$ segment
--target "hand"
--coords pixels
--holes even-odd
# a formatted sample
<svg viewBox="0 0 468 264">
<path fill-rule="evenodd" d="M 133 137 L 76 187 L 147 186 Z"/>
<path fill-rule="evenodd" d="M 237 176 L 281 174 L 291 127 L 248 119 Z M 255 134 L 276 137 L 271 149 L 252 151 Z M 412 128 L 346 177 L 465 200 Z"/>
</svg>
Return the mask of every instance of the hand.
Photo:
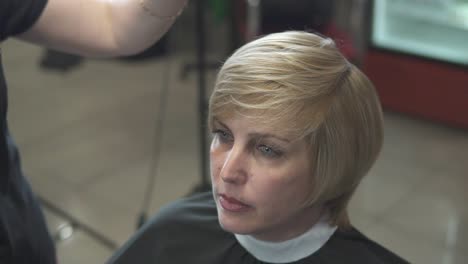
<svg viewBox="0 0 468 264">
<path fill-rule="evenodd" d="M 150 15 L 159 19 L 166 20 L 172 20 L 178 17 L 183 11 L 189 0 L 137 0 L 146 13 Z"/>
<path fill-rule="evenodd" d="M 72 1 L 66 0 L 48 0 L 47 5 L 40 18 L 33 27 L 20 36 L 22 39 L 54 49 L 73 54 L 90 57 L 110 57 L 135 54 L 147 48 L 164 35 L 174 22 L 177 15 L 182 12 L 188 0 L 76 0 Z"/>
</svg>

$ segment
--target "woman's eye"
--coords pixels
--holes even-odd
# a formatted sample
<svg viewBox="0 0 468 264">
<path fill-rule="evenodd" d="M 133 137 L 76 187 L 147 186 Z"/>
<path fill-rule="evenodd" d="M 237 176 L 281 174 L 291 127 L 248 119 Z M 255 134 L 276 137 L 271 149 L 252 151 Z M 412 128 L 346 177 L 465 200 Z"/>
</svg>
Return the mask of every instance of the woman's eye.
<svg viewBox="0 0 468 264">
<path fill-rule="evenodd" d="M 282 152 L 272 147 L 265 145 L 260 145 L 257 147 L 259 151 L 260 151 L 263 156 L 270 158 L 277 158 L 281 156 L 282 154 Z"/>
<path fill-rule="evenodd" d="M 219 139 L 220 141 L 224 143 L 233 141 L 233 138 L 231 134 L 226 131 L 222 130 L 217 130 L 213 132 Z"/>
</svg>

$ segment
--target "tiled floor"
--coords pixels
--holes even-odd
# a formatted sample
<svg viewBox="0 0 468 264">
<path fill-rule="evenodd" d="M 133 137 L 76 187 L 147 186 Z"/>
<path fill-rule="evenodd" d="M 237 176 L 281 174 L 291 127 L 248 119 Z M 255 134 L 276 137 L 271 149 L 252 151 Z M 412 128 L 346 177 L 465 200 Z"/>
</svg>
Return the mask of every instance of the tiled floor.
<svg viewBox="0 0 468 264">
<path fill-rule="evenodd" d="M 169 90 L 162 134 L 161 156 L 155 173 L 154 194 L 151 204 L 151 213 L 156 212 L 161 205 L 188 194 L 199 180 L 199 164 L 196 89 L 196 77 L 193 73 L 184 80 L 180 79 L 181 66 L 192 58 L 182 54 L 149 61 L 134 63 L 113 60 L 107 61 L 87 60 L 76 69 L 64 74 L 46 71 L 37 66 L 42 50 L 16 41 L 8 41 L 4 46 L 4 62 L 10 87 L 10 125 L 22 154 L 24 167 L 38 195 L 118 245 L 126 241 L 135 229 L 138 214 L 141 209 L 144 191 L 154 163 L 155 125 L 159 112 L 158 108 L 164 77 L 169 77 Z M 351 204 L 351 213 L 354 224 L 371 237 L 414 263 L 433 264 L 456 264 L 467 263 L 468 255 L 468 193 L 468 132 L 394 114 L 386 113 L 386 135 L 384 149 L 377 163 L 360 187 Z M 57 243 L 60 262 L 65 264 L 84 263 L 103 263 L 113 252 L 84 230 L 77 228 L 72 237 Z M 51 232 L 56 236 L 58 227 L 68 221 L 46 207 L 46 213 Z M 208 83 L 213 83 L 211 74 Z"/>
</svg>

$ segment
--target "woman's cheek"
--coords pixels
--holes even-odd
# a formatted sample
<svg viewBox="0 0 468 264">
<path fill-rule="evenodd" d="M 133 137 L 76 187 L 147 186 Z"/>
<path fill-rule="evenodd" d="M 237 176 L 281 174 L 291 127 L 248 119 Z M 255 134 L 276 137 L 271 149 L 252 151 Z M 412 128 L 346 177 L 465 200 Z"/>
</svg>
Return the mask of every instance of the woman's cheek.
<svg viewBox="0 0 468 264">
<path fill-rule="evenodd" d="M 219 177 L 223 163 L 223 153 L 217 148 L 212 146 L 210 153 L 210 160 L 211 176 L 212 180 L 216 179 Z"/>
</svg>

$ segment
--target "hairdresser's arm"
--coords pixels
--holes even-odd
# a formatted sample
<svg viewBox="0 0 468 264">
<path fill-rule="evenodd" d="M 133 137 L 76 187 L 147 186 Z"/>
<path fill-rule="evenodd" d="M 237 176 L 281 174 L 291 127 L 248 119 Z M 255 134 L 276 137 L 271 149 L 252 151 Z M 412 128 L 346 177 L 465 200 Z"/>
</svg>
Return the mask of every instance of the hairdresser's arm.
<svg viewBox="0 0 468 264">
<path fill-rule="evenodd" d="M 33 27 L 19 37 L 27 41 L 63 51 L 85 56 L 100 57 L 105 57 L 134 54 L 139 52 L 150 46 L 166 33 L 175 20 L 178 12 L 182 10 L 188 0 L 139 0 L 48 0 L 47 6 L 39 19 Z"/>
</svg>

